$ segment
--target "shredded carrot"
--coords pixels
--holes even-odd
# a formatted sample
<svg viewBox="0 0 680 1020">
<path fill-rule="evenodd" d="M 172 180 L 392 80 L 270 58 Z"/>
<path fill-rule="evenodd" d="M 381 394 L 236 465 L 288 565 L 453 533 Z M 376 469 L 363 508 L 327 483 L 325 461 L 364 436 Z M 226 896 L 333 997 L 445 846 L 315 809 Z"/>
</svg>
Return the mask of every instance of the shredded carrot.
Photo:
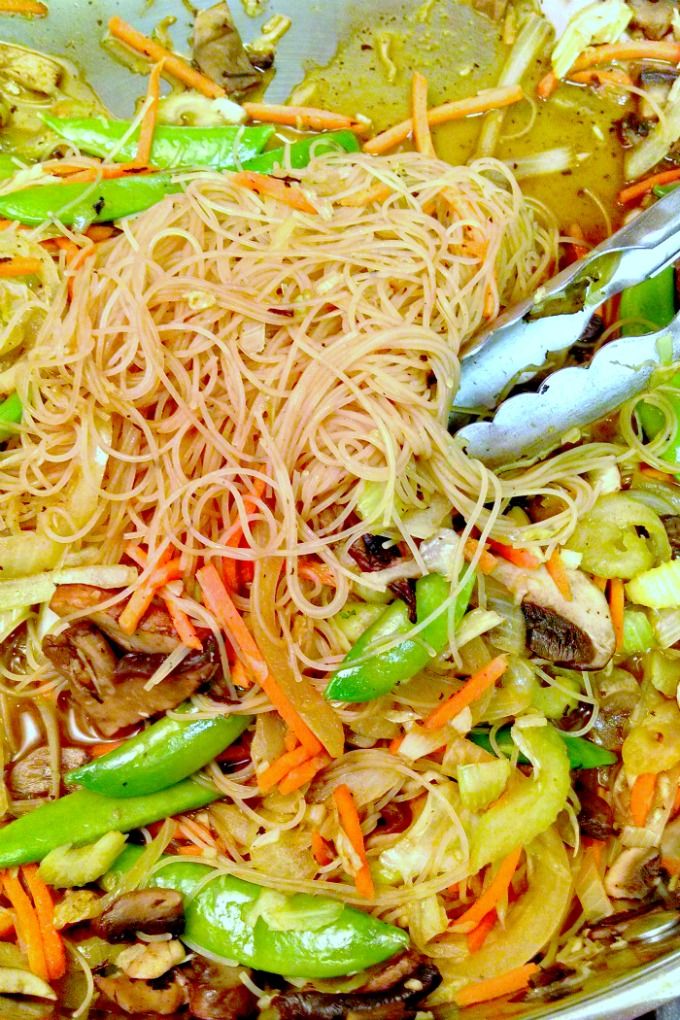
<svg viewBox="0 0 680 1020">
<path fill-rule="evenodd" d="M 296 736 L 291 730 L 287 730 L 284 736 L 284 745 L 287 751 L 293 751 L 298 745 L 298 741 Z"/>
<path fill-rule="evenodd" d="M 609 601 L 612 624 L 616 638 L 616 647 L 617 651 L 621 649 L 623 644 L 624 610 L 625 594 L 623 581 L 619 578 L 612 578 L 609 582 Z"/>
<path fill-rule="evenodd" d="M 423 725 L 425 729 L 438 729 L 450 721 L 498 680 L 504 673 L 507 668 L 507 659 L 502 655 L 493 659 L 484 667 L 469 677 L 463 688 L 451 697 L 439 705 L 425 720 Z"/>
<path fill-rule="evenodd" d="M 130 175 L 143 175 L 156 169 L 149 166 L 142 167 L 135 162 L 106 165 L 84 168 L 60 181 L 65 184 L 80 183 L 121 178 Z"/>
<path fill-rule="evenodd" d="M 311 840 L 312 854 L 317 864 L 323 867 L 333 861 L 333 854 L 329 845 L 317 830 L 313 830 Z"/>
<path fill-rule="evenodd" d="M 169 592 L 165 593 L 161 592 L 161 596 L 167 609 L 176 632 L 182 644 L 192 650 L 201 651 L 203 646 L 194 626 L 187 614 L 180 607 L 175 594 Z M 125 550 L 127 555 L 139 565 L 145 567 L 148 561 L 148 554 L 142 547 L 129 542 Z M 166 558 L 170 555 L 166 550 Z M 180 572 L 182 568 L 180 560 Z"/>
<path fill-rule="evenodd" d="M 279 784 L 279 793 L 286 795 L 293 792 L 312 780 L 317 773 L 327 765 L 330 760 L 327 755 L 319 755 L 305 762 L 299 766 L 291 770 L 284 780 Z"/>
<path fill-rule="evenodd" d="M 583 843 L 585 848 L 585 852 L 594 860 L 596 866 L 600 871 L 601 867 L 603 850 L 605 845 L 604 841 L 588 837 L 583 837 Z"/>
<path fill-rule="evenodd" d="M 495 909 L 484 916 L 474 929 L 467 934 L 467 945 L 470 953 L 475 953 L 481 948 L 495 925 L 497 920 L 497 913 Z"/>
<path fill-rule="evenodd" d="M 116 234 L 115 228 L 109 224 L 93 224 L 85 230 L 85 236 L 97 244 L 109 239 Z"/>
<path fill-rule="evenodd" d="M 299 576 L 333 588 L 337 588 L 337 579 L 332 569 L 325 564 L 319 561 L 306 558 L 301 558 L 298 569 Z"/>
<path fill-rule="evenodd" d="M 388 746 L 389 752 L 393 754 L 398 754 L 399 750 L 404 739 L 404 735 L 399 734 L 393 738 L 390 742 Z"/>
<path fill-rule="evenodd" d="M 196 845 L 200 843 L 216 849 L 219 853 L 224 853 L 226 849 L 225 845 L 219 836 L 216 837 L 208 827 L 193 819 L 184 817 L 177 818 L 177 834 L 184 837 Z"/>
<path fill-rule="evenodd" d="M 672 170 L 662 171 L 624 188 L 619 192 L 618 201 L 622 204 L 626 204 L 637 199 L 642 197 L 652 191 L 654 187 L 672 183 L 680 179 L 680 167 Z"/>
<path fill-rule="evenodd" d="M 136 155 L 136 163 L 141 167 L 147 166 L 150 162 L 154 134 L 156 126 L 160 96 L 160 78 L 165 61 L 162 59 L 155 64 L 150 72 L 146 99 L 147 105 L 141 124 Z"/>
<path fill-rule="evenodd" d="M 134 592 L 125 608 L 121 614 L 118 622 L 122 631 L 127 634 L 133 634 L 157 593 L 170 581 L 181 576 L 181 564 L 178 557 L 156 567 L 138 587 Z"/>
<path fill-rule="evenodd" d="M 673 483 L 673 478 L 669 473 L 658 469 L 646 464 L 641 464 L 639 467 L 640 472 L 649 477 L 668 483 Z"/>
<path fill-rule="evenodd" d="M 89 745 L 87 748 L 91 758 L 98 758 L 120 747 L 126 741 L 122 740 L 115 740 L 112 741 L 97 743 Z"/>
<path fill-rule="evenodd" d="M 2 939 L 14 932 L 15 928 L 14 923 L 14 916 L 11 910 L 4 908 L 0 908 L 0 939 Z"/>
<path fill-rule="evenodd" d="M 469 984 L 454 994 L 454 999 L 457 1005 L 461 1007 L 481 1003 L 521 991 L 528 986 L 530 978 L 540 970 L 536 964 L 528 963 L 496 977 Z"/>
<path fill-rule="evenodd" d="M 364 840 L 357 808 L 350 788 L 346 784 L 342 784 L 333 790 L 333 798 L 338 812 L 341 825 L 355 852 L 362 862 L 362 866 L 355 876 L 355 884 L 358 892 L 365 898 L 370 899 L 374 898 L 374 886 L 367 859 Z"/>
<path fill-rule="evenodd" d="M 36 911 L 18 879 L 16 871 L 6 871 L 3 876 L 3 884 L 5 893 L 10 902 L 15 915 L 15 925 L 18 937 L 26 953 L 30 970 L 45 981 L 49 980 L 44 944 L 41 935 L 40 923 Z"/>
<path fill-rule="evenodd" d="M 242 689 L 247 689 L 252 686 L 252 681 L 248 676 L 244 664 L 240 659 L 236 659 L 236 660 L 231 668 L 231 679 L 234 685 Z"/>
<path fill-rule="evenodd" d="M 253 493 L 245 494 L 243 498 L 245 512 L 248 517 L 257 510 L 257 501 L 262 499 L 267 486 L 266 480 L 257 477 L 253 484 Z M 222 562 L 222 573 L 225 582 L 230 591 L 237 592 L 239 585 L 238 568 L 241 564 L 237 561 L 225 556 Z M 244 533 L 240 517 L 231 530 L 230 534 L 223 541 L 224 546 L 228 548 L 237 548 L 241 545 Z"/>
<path fill-rule="evenodd" d="M 413 137 L 416 150 L 425 155 L 434 157 L 436 155 L 430 132 L 430 126 L 428 120 L 428 79 L 418 71 L 414 71 L 412 78 L 412 87 L 411 102 L 413 126 Z"/>
<path fill-rule="evenodd" d="M 269 765 L 264 771 L 257 776 L 258 787 L 263 794 L 268 793 L 286 777 L 290 771 L 310 760 L 310 754 L 304 746 L 300 745 L 296 748 L 286 752 Z"/>
<path fill-rule="evenodd" d="M 574 75 L 592 67 L 618 60 L 623 61 L 651 59 L 675 64 L 680 63 L 680 43 L 648 40 L 631 40 L 627 42 L 597 45 L 586 48 L 572 66 L 566 77 L 574 81 Z M 560 81 L 551 70 L 538 84 L 537 91 L 539 98 L 548 98 L 555 90 Z"/>
<path fill-rule="evenodd" d="M 484 90 L 472 97 L 447 103 L 430 109 L 427 114 L 427 120 L 430 127 L 514 104 L 522 99 L 524 94 L 519 85 Z M 366 153 L 381 154 L 397 146 L 407 140 L 413 129 L 413 119 L 409 118 L 374 137 L 364 144 L 363 148 Z"/>
<path fill-rule="evenodd" d="M 54 927 L 54 903 L 49 889 L 38 873 L 37 865 L 31 864 L 22 866 L 22 873 L 32 898 L 39 923 L 43 942 L 45 959 L 49 980 L 57 980 L 64 976 L 66 968 L 66 959 L 63 941 L 60 935 Z"/>
<path fill-rule="evenodd" d="M 265 196 L 271 197 L 296 210 L 308 213 L 317 214 L 317 209 L 307 198 L 300 188 L 290 185 L 282 179 L 270 175 L 258 173 L 251 171 L 243 171 L 230 174 L 230 181 L 249 190 Z"/>
<path fill-rule="evenodd" d="M 592 579 L 593 583 L 599 590 L 603 592 L 607 589 L 608 579 L 594 575 L 593 574 Z"/>
<path fill-rule="evenodd" d="M 573 260 L 577 261 L 586 256 L 589 250 L 587 244 L 577 242 L 585 242 L 585 236 L 580 224 L 574 223 L 569 227 L 568 234 L 576 240 L 571 244 L 571 248 L 573 255 Z"/>
<path fill-rule="evenodd" d="M 476 565 L 483 574 L 491 574 L 498 564 L 497 558 L 487 551 L 483 550 Z M 479 547 L 479 543 L 476 539 L 470 538 L 465 542 L 464 553 L 465 558 L 468 562 L 472 561 Z"/>
<path fill-rule="evenodd" d="M 558 549 L 555 549 L 546 564 L 547 569 L 560 594 L 568 601 L 572 601 L 572 590 L 564 563 Z"/>
<path fill-rule="evenodd" d="M 559 84 L 559 80 L 553 71 L 549 71 L 538 83 L 537 88 L 537 96 L 541 99 L 546 99 L 550 97 L 557 88 Z"/>
<path fill-rule="evenodd" d="M 589 69 L 568 74 L 568 79 L 572 82 L 580 84 L 609 85 L 633 85 L 632 80 L 628 74 L 621 70 L 615 70 Z"/>
<path fill-rule="evenodd" d="M 299 130 L 306 129 L 314 131 L 321 131 L 350 130 L 358 134 L 366 133 L 368 125 L 362 121 L 343 115 L 316 108 L 300 106 L 251 102 L 244 102 L 242 106 L 247 116 L 252 120 L 261 121 L 293 127 Z"/>
<path fill-rule="evenodd" d="M 0 278 L 11 278 L 39 274 L 43 268 L 41 260 L 37 258 L 25 257 L 18 256 L 11 258 L 0 258 Z"/>
<path fill-rule="evenodd" d="M 661 865 L 668 874 L 672 876 L 680 875 L 680 858 L 661 856 Z"/>
<path fill-rule="evenodd" d="M 154 40 L 148 38 L 117 16 L 109 18 L 108 29 L 112 36 L 156 63 L 164 61 L 163 71 L 189 87 L 210 98 L 218 98 L 225 95 L 225 90 L 205 75 L 191 67 L 189 63 L 171 52 Z"/>
<path fill-rule="evenodd" d="M 523 847 L 519 846 L 504 858 L 492 880 L 476 901 L 459 917 L 454 922 L 454 928 L 463 925 L 472 928 L 477 926 L 491 910 L 495 910 L 507 893 L 519 863 Z"/>
<path fill-rule="evenodd" d="M 492 552 L 514 564 L 514 565 L 533 570 L 538 568 L 541 564 L 537 557 L 525 549 L 516 548 L 497 541 L 489 539 L 488 545 Z"/>
<path fill-rule="evenodd" d="M 0 13 L 19 14 L 27 15 L 46 16 L 48 13 L 48 7 L 43 3 L 38 0 L 0 0 Z"/>
<path fill-rule="evenodd" d="M 394 191 L 389 185 L 379 182 L 354 194 L 341 199 L 339 203 L 343 207 L 361 208 L 374 203 L 381 203 L 387 200 Z"/>
<path fill-rule="evenodd" d="M 656 773 L 643 773 L 637 776 L 631 790 L 630 799 L 630 808 L 633 824 L 637 827 L 644 827 L 653 803 L 656 787 Z"/>
<path fill-rule="evenodd" d="M 676 791 L 674 802 L 671 811 L 671 818 L 674 818 L 680 811 L 680 784 Z"/>
<path fill-rule="evenodd" d="M 203 593 L 206 606 L 213 614 L 220 625 L 238 647 L 246 669 L 263 689 L 278 712 L 309 753 L 315 757 L 322 749 L 321 745 L 270 672 L 267 664 L 253 637 L 240 615 L 213 564 L 208 564 L 197 572 L 197 579 Z"/>
</svg>

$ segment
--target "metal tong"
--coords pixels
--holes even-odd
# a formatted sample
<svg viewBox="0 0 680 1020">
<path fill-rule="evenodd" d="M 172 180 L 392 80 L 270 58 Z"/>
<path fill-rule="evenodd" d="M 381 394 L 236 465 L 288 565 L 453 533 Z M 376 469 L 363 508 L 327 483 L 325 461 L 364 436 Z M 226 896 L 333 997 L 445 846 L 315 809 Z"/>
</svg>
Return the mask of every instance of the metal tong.
<svg viewBox="0 0 680 1020">
<path fill-rule="evenodd" d="M 624 338 L 605 345 L 587 367 L 570 367 L 553 372 L 535 392 L 511 396 L 502 403 L 492 420 L 463 425 L 474 414 L 481 414 L 496 407 L 513 387 L 534 377 L 552 355 L 569 349 L 580 338 L 596 308 L 610 297 L 664 269 L 680 254 L 680 188 L 669 193 L 579 260 L 558 274 L 527 300 L 506 311 L 461 361 L 461 380 L 452 411 L 451 425 L 465 442 L 468 453 L 493 467 L 536 455 L 558 445 L 568 433 L 594 421 L 648 386 L 653 371 L 662 363 L 680 358 L 680 322 L 677 316 L 668 327 L 656 333 Z M 670 352 L 667 340 L 660 346 L 659 339 L 670 336 Z"/>
</svg>

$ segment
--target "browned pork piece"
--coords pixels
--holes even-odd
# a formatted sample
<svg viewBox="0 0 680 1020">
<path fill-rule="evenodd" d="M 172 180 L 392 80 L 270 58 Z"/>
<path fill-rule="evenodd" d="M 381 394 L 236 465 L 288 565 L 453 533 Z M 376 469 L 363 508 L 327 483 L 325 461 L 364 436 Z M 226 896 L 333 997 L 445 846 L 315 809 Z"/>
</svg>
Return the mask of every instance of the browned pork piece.
<svg viewBox="0 0 680 1020">
<path fill-rule="evenodd" d="M 31 751 L 10 767 L 8 783 L 12 797 L 18 800 L 36 798 L 49 795 L 52 788 L 52 772 L 49 749 L 44 745 Z M 60 753 L 61 775 L 84 764 L 89 758 L 84 748 L 62 747 Z"/>
<path fill-rule="evenodd" d="M 241 980 L 240 974 L 250 975 L 250 971 L 240 967 L 230 967 L 209 961 L 201 957 L 196 957 L 189 968 L 183 972 L 188 979 L 189 1015 L 200 1020 L 250 1020 L 258 1015 L 257 1000 L 254 994 Z"/>
<path fill-rule="evenodd" d="M 60 585 L 51 599 L 50 608 L 61 617 L 90 610 L 86 615 L 115 645 L 127 651 L 148 654 L 169 655 L 180 642 L 169 615 L 163 606 L 153 603 L 140 622 L 134 634 L 126 635 L 118 625 L 118 620 L 125 607 L 125 603 L 120 603 L 105 610 L 99 610 L 95 608 L 112 597 L 113 592 L 82 584 Z"/>
</svg>

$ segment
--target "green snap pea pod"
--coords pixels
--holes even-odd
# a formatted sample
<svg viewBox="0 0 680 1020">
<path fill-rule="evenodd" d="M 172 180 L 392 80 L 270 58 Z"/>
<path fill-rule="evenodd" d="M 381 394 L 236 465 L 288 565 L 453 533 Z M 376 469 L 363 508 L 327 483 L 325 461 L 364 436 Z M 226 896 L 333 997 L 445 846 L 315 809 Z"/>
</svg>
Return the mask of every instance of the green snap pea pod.
<svg viewBox="0 0 680 1020">
<path fill-rule="evenodd" d="M 16 221 L 28 225 L 38 225 L 51 221 L 59 221 L 65 225 L 83 229 L 92 223 L 108 222 L 139 213 L 154 205 L 167 195 L 181 190 L 182 186 L 168 174 L 155 174 L 135 175 L 96 182 L 87 182 L 47 184 L 17 190 L 0 196 L 0 217 Z"/>
<path fill-rule="evenodd" d="M 305 168 L 312 158 L 338 151 L 357 152 L 360 148 L 356 135 L 350 131 L 338 131 L 320 134 L 295 142 L 288 146 L 271 149 L 243 163 L 243 169 L 260 173 L 269 174 L 282 167 L 297 169 Z"/>
<path fill-rule="evenodd" d="M 179 890 L 185 901 L 185 928 L 182 937 L 190 948 L 234 960 L 241 964 L 291 977 L 328 978 L 348 975 L 382 962 L 409 946 L 409 938 L 405 931 L 327 897 L 304 894 L 285 896 L 223 873 L 206 882 L 213 869 L 205 865 L 166 856 L 167 864 L 153 873 L 149 881 L 150 886 Z M 140 848 L 128 847 L 114 866 L 113 873 L 127 870 L 136 861 Z"/>
<path fill-rule="evenodd" d="M 150 159 L 151 166 L 163 169 L 183 167 L 221 169 L 232 167 L 259 154 L 274 133 L 273 125 L 264 124 L 246 127 L 242 125 L 227 125 L 207 127 L 159 124 L 155 126 Z M 45 114 L 42 121 L 58 135 L 73 144 L 82 152 L 102 158 L 111 158 L 117 162 L 129 162 L 135 160 L 140 130 L 135 131 L 120 145 L 122 139 L 130 132 L 131 122 L 100 117 L 90 118 L 60 118 Z"/>
<path fill-rule="evenodd" d="M 351 702 L 363 702 L 375 699 L 390 692 L 396 684 L 409 680 L 419 672 L 431 661 L 432 653 L 439 654 L 446 648 L 449 630 L 448 612 L 441 612 L 414 638 L 410 637 L 413 627 L 409 620 L 407 606 L 400 599 L 389 605 L 381 616 L 361 636 L 350 651 L 326 688 L 325 697 L 332 700 Z M 419 579 L 416 584 L 416 609 L 418 621 L 424 620 L 441 607 L 450 594 L 450 582 L 440 574 L 434 573 Z M 454 625 L 458 625 L 467 608 L 475 577 L 471 576 L 457 598 L 453 613 Z M 355 666 L 354 660 L 364 656 L 374 647 L 397 637 L 404 639 L 387 651 L 379 652 Z"/>
<path fill-rule="evenodd" d="M 566 747 L 571 769 L 588 769 L 611 765 L 618 760 L 616 754 L 584 738 L 572 736 L 555 728 L 556 733 L 561 737 Z M 495 739 L 498 747 L 504 754 L 510 756 L 515 749 L 510 726 L 505 726 L 497 731 Z M 494 754 L 489 735 L 489 730 L 484 728 L 474 728 L 469 735 L 469 739 L 479 746 Z M 529 764 L 528 759 L 520 753 L 518 760 L 520 764 Z"/>
<path fill-rule="evenodd" d="M 252 720 L 252 716 L 230 715 L 217 717 L 181 720 L 165 717 L 110 752 L 70 772 L 66 777 L 67 783 L 81 785 L 88 789 L 107 797 L 134 797 L 158 792 L 197 772 L 213 759 L 242 734 Z M 190 708 L 183 706 L 181 711 L 189 713 Z"/>
<path fill-rule="evenodd" d="M 13 429 L 6 427 L 9 423 L 18 423 L 21 421 L 23 409 L 21 401 L 17 393 L 15 392 L 8 396 L 5 400 L 0 403 L 0 441 L 3 441 L 11 437 L 14 433 Z"/>
<path fill-rule="evenodd" d="M 11 177 L 21 169 L 21 163 L 8 153 L 0 152 L 0 179 L 7 179 Z"/>
<path fill-rule="evenodd" d="M 160 792 L 140 797 L 107 798 L 88 790 L 81 790 L 45 804 L 0 829 L 0 869 L 41 860 L 52 850 L 65 845 L 80 846 L 95 842 L 107 833 L 113 831 L 126 832 L 178 814 L 205 806 L 221 796 L 218 791 L 188 779 Z"/>
</svg>

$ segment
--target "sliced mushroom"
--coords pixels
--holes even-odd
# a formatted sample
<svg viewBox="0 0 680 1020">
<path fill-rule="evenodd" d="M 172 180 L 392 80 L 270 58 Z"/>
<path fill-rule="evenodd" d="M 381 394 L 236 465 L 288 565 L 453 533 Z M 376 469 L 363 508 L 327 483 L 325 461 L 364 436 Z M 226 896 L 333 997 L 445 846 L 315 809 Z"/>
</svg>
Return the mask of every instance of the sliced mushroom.
<svg viewBox="0 0 680 1020">
<path fill-rule="evenodd" d="M 675 6 L 674 0 L 627 0 L 633 11 L 633 17 L 630 23 L 631 28 L 641 30 L 647 39 L 658 40 L 664 37 L 671 30 L 673 19 L 673 13 Z"/>
<path fill-rule="evenodd" d="M 43 746 L 33 750 L 11 766 L 9 774 L 9 788 L 13 798 L 19 800 L 30 799 L 48 795 L 52 788 L 52 774 L 49 749 Z M 61 770 L 62 774 L 80 766 L 89 759 L 83 748 L 65 747 L 61 749 Z"/>
<path fill-rule="evenodd" d="M 608 605 L 603 593 L 579 570 L 567 570 L 573 598 L 567 600 L 557 588 L 546 568 L 542 566 L 534 570 L 526 570 L 509 563 L 498 563 L 492 574 L 510 590 L 521 603 L 527 627 L 527 644 L 535 654 L 556 664 L 578 669 L 603 669 L 613 656 L 616 641 Z"/>
<path fill-rule="evenodd" d="M 643 899 L 650 893 L 649 882 L 649 875 L 644 872 L 645 867 L 657 854 L 657 850 L 653 848 L 632 847 L 623 849 L 612 865 L 608 868 L 604 881 L 605 891 L 609 897 L 617 899 Z"/>
<path fill-rule="evenodd" d="M 124 975 L 111 977 L 95 976 L 95 982 L 102 993 L 113 1003 L 128 1014 L 149 1014 L 170 1015 L 176 1012 L 184 1003 L 186 998 L 185 990 L 174 975 L 171 980 L 162 980 L 153 985 L 146 981 L 132 979 Z"/>
<path fill-rule="evenodd" d="M 199 68 L 209 77 L 223 86 L 228 94 L 241 93 L 256 86 L 261 80 L 261 74 L 251 61 L 246 51 L 232 17 L 228 4 L 221 2 L 209 8 L 199 11 L 195 17 L 193 37 L 193 57 Z"/>
<path fill-rule="evenodd" d="M 306 1017 L 315 1020 L 359 1020 L 412 1020 L 419 1011 L 419 1006 L 441 983 L 441 976 L 437 968 L 430 962 L 420 962 L 408 977 L 403 978 L 389 988 L 373 992 L 359 992 L 330 994 L 319 992 L 313 989 L 303 989 L 299 991 L 287 991 L 274 999 L 273 1004 L 278 1011 L 281 1020 L 301 1020 Z"/>
<path fill-rule="evenodd" d="M 58 671 L 75 683 L 104 695 L 112 691 L 117 659 L 111 647 L 99 628 L 89 621 L 82 620 L 74 623 L 58 634 L 47 634 L 43 640 L 43 650 Z"/>
<path fill-rule="evenodd" d="M 246 1020 L 257 1015 L 257 1000 L 254 994 L 243 982 L 240 975 L 249 975 L 250 971 L 243 968 L 223 966 L 198 956 L 184 972 L 188 980 L 189 1010 L 190 1015 L 201 1020 Z"/>
<path fill-rule="evenodd" d="M 423 956 L 413 951 L 408 951 L 395 959 L 372 968 L 366 972 L 366 980 L 357 991 L 362 993 L 369 992 L 377 992 L 392 988 L 400 982 L 412 977 L 419 967 L 425 962 Z"/>
<path fill-rule="evenodd" d="M 580 809 L 578 815 L 579 826 L 582 834 L 597 840 L 605 840 L 614 834 L 614 812 L 610 805 L 597 791 L 597 770 L 582 770 L 579 774 L 579 780 L 576 789 L 580 804 Z"/>
<path fill-rule="evenodd" d="M 93 927 L 96 934 L 109 941 L 116 941 L 132 936 L 138 931 L 151 936 L 166 933 L 179 934 L 183 929 L 184 921 L 183 902 L 180 892 L 168 889 L 141 889 L 123 894 L 115 899 L 94 923 Z"/>
<path fill-rule="evenodd" d="M 167 610 L 153 603 L 145 614 L 133 635 L 127 635 L 120 628 L 117 622 L 125 607 L 125 603 L 120 603 L 105 610 L 96 610 L 98 606 L 111 597 L 113 593 L 93 586 L 78 584 L 58 586 L 49 606 L 58 615 L 63 617 L 85 612 L 91 621 L 117 646 L 131 652 L 168 655 L 178 646 L 179 640 Z"/>
</svg>

